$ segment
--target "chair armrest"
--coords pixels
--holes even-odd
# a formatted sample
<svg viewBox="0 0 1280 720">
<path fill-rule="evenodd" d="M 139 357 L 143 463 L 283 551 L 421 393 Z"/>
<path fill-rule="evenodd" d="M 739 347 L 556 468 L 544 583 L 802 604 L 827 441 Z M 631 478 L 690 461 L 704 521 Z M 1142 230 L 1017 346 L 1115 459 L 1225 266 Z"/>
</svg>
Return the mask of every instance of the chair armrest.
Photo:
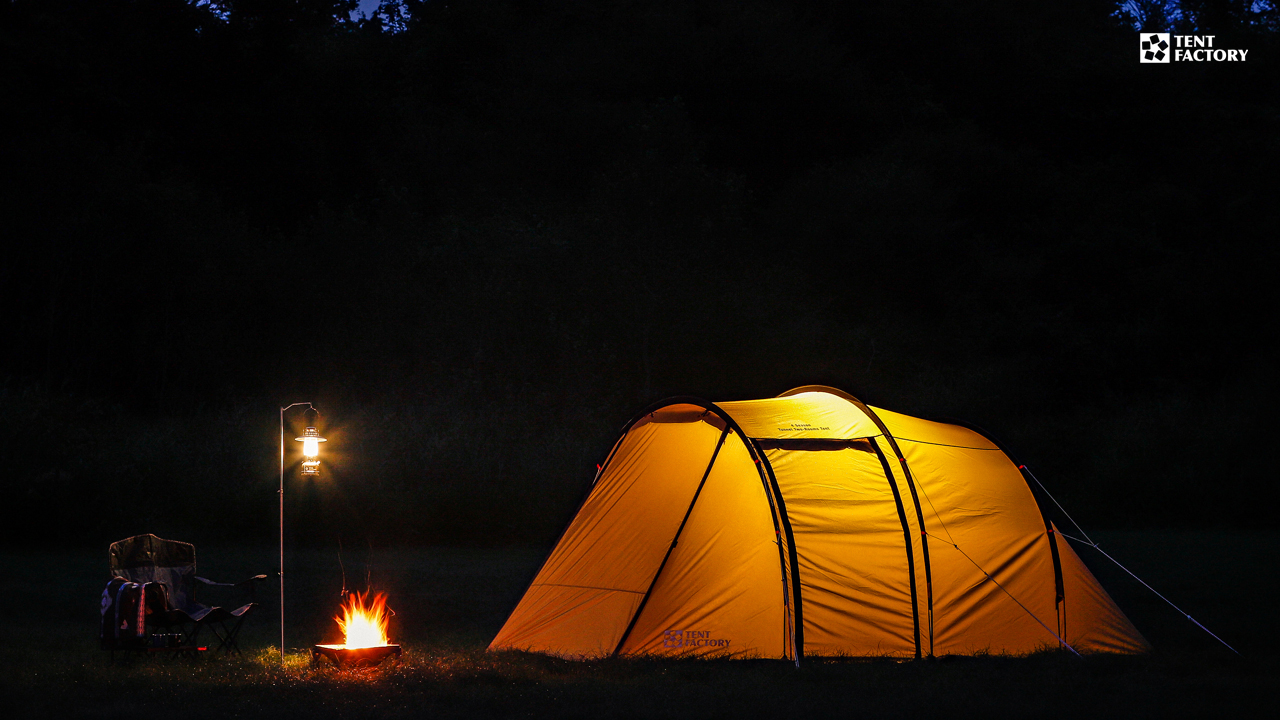
<svg viewBox="0 0 1280 720">
<path fill-rule="evenodd" d="M 214 586 L 234 587 L 250 585 L 255 582 L 260 582 L 266 580 L 269 576 L 265 574 L 260 574 L 239 582 L 231 583 L 218 582 L 199 576 L 194 578 L 204 584 Z"/>
<path fill-rule="evenodd" d="M 203 584 L 211 586 L 236 588 L 250 599 L 256 598 L 256 583 L 264 581 L 269 578 L 267 574 L 260 574 L 239 582 L 231 583 L 218 582 L 199 576 L 195 576 L 195 580 Z"/>
<path fill-rule="evenodd" d="M 206 585 L 215 586 L 234 587 L 239 583 L 228 583 L 218 582 L 196 575 L 194 579 Z"/>
</svg>

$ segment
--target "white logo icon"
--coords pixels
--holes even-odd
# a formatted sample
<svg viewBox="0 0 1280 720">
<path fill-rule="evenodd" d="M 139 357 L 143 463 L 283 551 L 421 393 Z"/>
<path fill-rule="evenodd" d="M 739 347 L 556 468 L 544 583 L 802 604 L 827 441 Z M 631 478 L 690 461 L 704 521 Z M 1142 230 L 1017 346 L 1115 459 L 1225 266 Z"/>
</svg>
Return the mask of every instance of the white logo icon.
<svg viewBox="0 0 1280 720">
<path fill-rule="evenodd" d="M 1142 33 L 1140 37 L 1140 63 L 1170 63 L 1170 33 Z"/>
</svg>

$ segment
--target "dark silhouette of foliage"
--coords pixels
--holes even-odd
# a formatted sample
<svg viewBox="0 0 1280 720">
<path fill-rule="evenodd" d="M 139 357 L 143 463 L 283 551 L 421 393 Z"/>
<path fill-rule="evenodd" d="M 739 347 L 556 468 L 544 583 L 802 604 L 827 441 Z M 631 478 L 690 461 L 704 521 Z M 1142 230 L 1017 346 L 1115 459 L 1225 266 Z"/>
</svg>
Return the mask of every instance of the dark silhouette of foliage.
<svg viewBox="0 0 1280 720">
<path fill-rule="evenodd" d="M 1276 3 L 1272 0 L 1126 0 L 1118 4 L 1115 15 L 1129 26 L 1147 32 L 1165 32 L 1172 31 L 1186 34 L 1199 33 L 1208 34 L 1217 33 L 1225 36 L 1247 34 L 1269 34 L 1280 30 L 1280 17 Z"/>
</svg>

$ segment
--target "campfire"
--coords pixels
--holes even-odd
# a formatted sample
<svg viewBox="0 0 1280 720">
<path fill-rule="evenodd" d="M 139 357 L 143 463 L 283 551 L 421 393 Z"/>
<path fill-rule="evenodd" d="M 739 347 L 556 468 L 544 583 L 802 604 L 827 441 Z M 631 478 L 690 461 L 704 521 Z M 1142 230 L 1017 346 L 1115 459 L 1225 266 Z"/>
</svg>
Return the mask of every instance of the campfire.
<svg viewBox="0 0 1280 720">
<path fill-rule="evenodd" d="M 386 594 L 378 593 L 369 602 L 367 593 L 350 593 L 342 607 L 342 615 L 334 617 L 345 636 L 344 644 L 320 644 L 313 647 L 312 654 L 313 664 L 319 662 L 321 657 L 329 657 L 339 668 L 345 664 L 377 664 L 389 656 L 400 657 L 401 647 L 390 643 L 387 634 L 389 619 L 393 613 L 386 607 Z"/>
</svg>

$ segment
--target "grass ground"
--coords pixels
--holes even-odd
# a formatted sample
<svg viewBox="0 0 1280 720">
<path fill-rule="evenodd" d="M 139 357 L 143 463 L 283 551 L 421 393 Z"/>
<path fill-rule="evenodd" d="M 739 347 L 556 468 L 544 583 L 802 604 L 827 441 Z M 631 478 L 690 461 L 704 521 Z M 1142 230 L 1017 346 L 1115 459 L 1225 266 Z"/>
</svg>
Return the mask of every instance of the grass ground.
<svg viewBox="0 0 1280 720">
<path fill-rule="evenodd" d="M 1081 551 L 1119 603 L 1156 647 L 1147 657 L 1073 657 L 1052 653 L 1023 658 L 987 657 L 910 662 L 813 660 L 798 670 L 786 662 L 629 659 L 576 662 L 519 653 L 488 653 L 484 651 L 541 561 L 544 550 L 416 548 L 344 555 L 347 585 L 363 590 L 366 578 L 389 593 L 396 612 L 392 637 L 406 647 L 401 664 L 373 669 L 312 669 L 302 647 L 337 639 L 334 620 L 343 571 L 335 552 L 294 552 L 289 558 L 287 662 L 280 667 L 275 586 L 264 588 L 264 606 L 241 637 L 246 654 L 238 658 L 114 660 L 97 648 L 97 598 L 105 579 L 105 547 L 55 552 L 3 551 L 5 574 L 0 583 L 0 687 L 10 718 L 167 717 L 199 718 L 528 717 L 744 717 L 793 715 L 859 717 L 1199 717 L 1248 713 L 1271 704 L 1278 668 L 1271 648 L 1278 627 L 1269 606 L 1278 584 L 1271 570 L 1280 558 L 1280 537 L 1273 534 L 1125 532 L 1094 535 L 1098 543 L 1242 652 L 1237 658 L 1134 582 Z M 200 572 L 215 579 L 234 579 L 274 568 L 274 547 L 200 547 Z"/>
</svg>

